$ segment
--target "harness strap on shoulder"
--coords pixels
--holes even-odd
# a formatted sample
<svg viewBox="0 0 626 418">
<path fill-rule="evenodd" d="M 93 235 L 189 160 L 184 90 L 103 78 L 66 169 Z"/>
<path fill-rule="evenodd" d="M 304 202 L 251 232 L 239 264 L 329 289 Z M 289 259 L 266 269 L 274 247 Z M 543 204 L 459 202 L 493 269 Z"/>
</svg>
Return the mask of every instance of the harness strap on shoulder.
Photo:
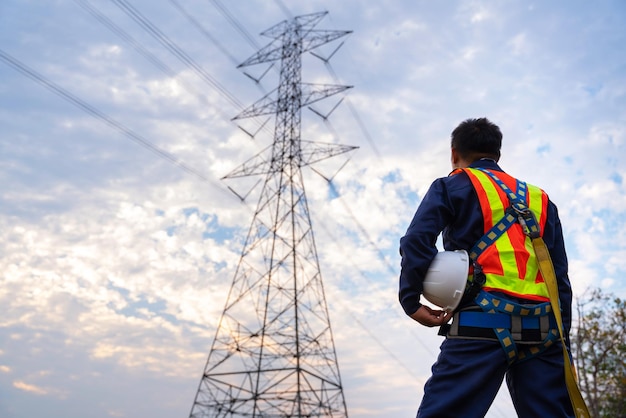
<svg viewBox="0 0 626 418">
<path fill-rule="evenodd" d="M 527 194 L 527 188 L 526 183 L 516 178 L 516 191 L 514 192 L 498 177 L 488 170 L 481 167 L 476 168 L 476 169 L 488 175 L 495 183 L 499 185 L 502 190 L 508 195 L 509 199 L 512 203 L 520 201 L 525 202 Z"/>
</svg>

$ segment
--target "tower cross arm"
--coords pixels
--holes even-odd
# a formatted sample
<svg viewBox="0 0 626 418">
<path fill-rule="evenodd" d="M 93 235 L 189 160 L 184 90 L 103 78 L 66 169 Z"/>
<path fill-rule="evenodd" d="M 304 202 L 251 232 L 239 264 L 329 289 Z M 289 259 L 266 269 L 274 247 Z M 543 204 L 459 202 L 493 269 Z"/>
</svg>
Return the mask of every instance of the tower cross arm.
<svg viewBox="0 0 626 418">
<path fill-rule="evenodd" d="M 282 40 L 277 39 L 264 47 L 258 51 L 252 56 L 237 66 L 237 68 L 240 68 L 267 62 L 271 62 L 280 60 L 282 56 Z"/>
<path fill-rule="evenodd" d="M 269 151 L 270 147 L 269 146 L 260 152 L 223 177 L 222 179 L 242 177 L 265 174 L 269 173 L 271 169 L 271 157 Z"/>
<path fill-rule="evenodd" d="M 328 143 L 314 142 L 302 140 L 301 143 L 301 166 L 311 165 L 315 163 L 335 156 L 353 151 L 359 148 L 358 146 L 354 146 Z"/>
<path fill-rule="evenodd" d="M 322 45 L 330 42 L 352 33 L 352 31 L 340 30 L 311 30 L 303 40 L 303 52 L 306 52 L 316 48 Z"/>
<path fill-rule="evenodd" d="M 352 31 L 340 30 L 311 30 L 301 37 L 302 47 L 301 53 L 307 52 L 322 45 L 352 33 Z M 283 40 L 278 38 L 264 47 L 237 67 L 238 68 L 269 62 L 278 61 L 284 58 L 285 48 Z"/>
<path fill-rule="evenodd" d="M 299 107 L 305 106 L 346 90 L 354 86 L 339 85 L 321 84 L 301 83 L 300 86 L 302 99 Z M 245 109 L 232 119 L 235 120 L 264 115 L 277 113 L 278 109 L 278 100 L 271 97 L 277 89 L 275 89 L 256 102 L 252 105 Z"/>
<path fill-rule="evenodd" d="M 291 20 L 285 20 L 262 32 L 260 35 L 276 39 L 281 37 L 289 30 L 294 27 L 303 28 L 313 28 L 329 13 L 326 11 L 319 12 L 297 16 Z"/>
<path fill-rule="evenodd" d="M 277 89 L 275 89 L 256 102 L 231 119 L 234 120 L 258 116 L 270 114 L 273 114 L 277 112 L 277 100 L 271 97 Z"/>
<path fill-rule="evenodd" d="M 305 106 L 313 103 L 335 94 L 339 93 L 348 89 L 352 88 L 354 86 L 342 85 L 320 84 L 301 83 L 302 97 L 301 106 Z"/>
</svg>

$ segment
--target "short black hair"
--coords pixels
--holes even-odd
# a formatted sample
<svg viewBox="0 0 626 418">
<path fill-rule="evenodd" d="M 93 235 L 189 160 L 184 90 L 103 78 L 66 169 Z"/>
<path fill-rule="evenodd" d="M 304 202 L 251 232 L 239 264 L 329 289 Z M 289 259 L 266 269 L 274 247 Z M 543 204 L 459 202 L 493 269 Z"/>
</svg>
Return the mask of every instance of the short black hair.
<svg viewBox="0 0 626 418">
<path fill-rule="evenodd" d="M 482 118 L 468 119 L 460 123 L 454 130 L 451 135 L 451 147 L 457 150 L 460 156 L 470 161 L 485 157 L 493 158 L 497 161 L 500 157 L 500 153 L 502 141 L 502 134 L 499 127 L 484 117 Z"/>
</svg>

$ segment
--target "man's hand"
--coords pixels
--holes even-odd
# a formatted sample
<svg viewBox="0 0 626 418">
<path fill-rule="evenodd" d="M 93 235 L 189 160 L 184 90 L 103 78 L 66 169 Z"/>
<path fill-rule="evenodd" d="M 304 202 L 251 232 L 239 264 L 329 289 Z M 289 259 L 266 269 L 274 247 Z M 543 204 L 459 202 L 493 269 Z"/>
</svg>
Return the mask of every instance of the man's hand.
<svg viewBox="0 0 626 418">
<path fill-rule="evenodd" d="M 443 325 L 449 321 L 453 315 L 453 312 L 448 312 L 441 310 L 434 310 L 428 307 L 429 306 L 422 305 L 417 311 L 409 316 L 414 320 L 425 326 L 431 327 Z"/>
</svg>

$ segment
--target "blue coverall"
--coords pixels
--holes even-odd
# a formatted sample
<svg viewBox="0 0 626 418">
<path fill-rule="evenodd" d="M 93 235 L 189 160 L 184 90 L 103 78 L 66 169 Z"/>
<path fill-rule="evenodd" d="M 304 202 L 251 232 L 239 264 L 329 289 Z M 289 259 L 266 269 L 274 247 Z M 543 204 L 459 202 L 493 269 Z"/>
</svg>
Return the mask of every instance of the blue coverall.
<svg viewBox="0 0 626 418">
<path fill-rule="evenodd" d="M 432 369 L 432 375 L 424 387 L 424 396 L 418 411 L 418 418 L 438 417 L 484 417 L 495 397 L 505 377 L 518 417 L 574 417 L 565 382 L 561 343 L 552 346 L 547 350 L 534 358 L 508 366 L 502 347 L 498 341 L 446 338 L 440 348 L 440 353 Z M 435 180 L 421 202 L 405 235 L 400 241 L 400 250 L 402 258 L 399 285 L 399 300 L 406 314 L 411 316 L 421 305 L 419 300 L 423 287 L 423 280 L 430 264 L 437 253 L 436 240 L 442 232 L 444 250 L 448 251 L 464 249 L 468 252 L 484 233 L 483 219 L 477 195 L 467 175 L 462 173 Z M 552 258 L 558 283 L 564 330 L 567 337 L 571 324 L 571 310 L 572 294 L 568 274 L 568 265 L 560 222 L 556 206 L 550 200 L 547 210 L 547 217 L 543 237 Z M 503 171 L 494 160 L 483 159 L 470 164 L 472 168 L 482 168 Z M 508 298 L 518 303 L 534 303 L 497 293 L 497 297 Z"/>
</svg>

